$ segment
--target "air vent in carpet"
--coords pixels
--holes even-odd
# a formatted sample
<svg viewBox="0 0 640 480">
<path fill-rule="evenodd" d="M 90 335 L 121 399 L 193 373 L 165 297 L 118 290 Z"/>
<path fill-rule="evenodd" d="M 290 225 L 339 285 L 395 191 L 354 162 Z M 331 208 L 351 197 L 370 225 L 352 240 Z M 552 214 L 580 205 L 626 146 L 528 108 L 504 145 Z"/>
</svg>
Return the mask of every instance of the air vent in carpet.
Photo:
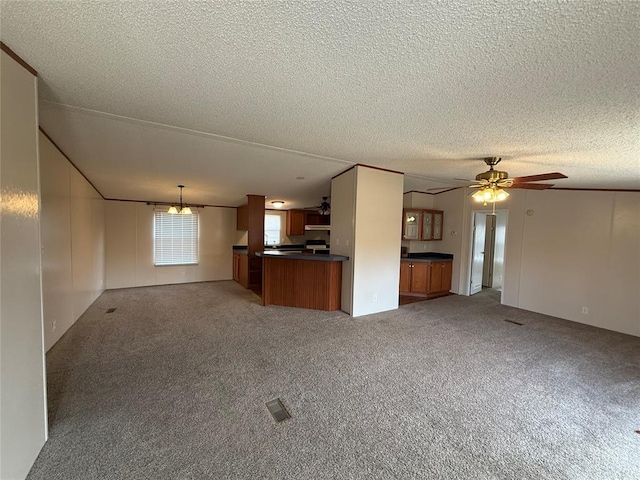
<svg viewBox="0 0 640 480">
<path fill-rule="evenodd" d="M 513 324 L 519 325 L 523 325 L 522 323 L 507 319 L 503 320 L 505 321 Z"/>
<path fill-rule="evenodd" d="M 267 408 L 277 422 L 280 422 L 289 418 L 291 418 L 289 414 L 282 403 L 279 398 L 266 402 Z"/>
<path fill-rule="evenodd" d="M 106 310 L 106 312 L 107 314 L 115 312 L 116 308 L 110 308 Z"/>
</svg>

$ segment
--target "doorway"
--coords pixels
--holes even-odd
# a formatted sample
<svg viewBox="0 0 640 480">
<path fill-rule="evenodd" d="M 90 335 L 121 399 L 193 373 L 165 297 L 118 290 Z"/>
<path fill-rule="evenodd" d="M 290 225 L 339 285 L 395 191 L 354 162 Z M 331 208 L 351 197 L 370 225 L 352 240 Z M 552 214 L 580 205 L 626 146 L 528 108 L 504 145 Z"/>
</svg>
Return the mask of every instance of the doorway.
<svg viewBox="0 0 640 480">
<path fill-rule="evenodd" d="M 489 212 L 476 211 L 473 215 L 473 230 L 471 252 L 470 289 L 469 294 L 474 295 L 486 288 L 494 289 L 498 291 L 502 290 L 504 270 L 504 258 L 506 234 L 507 210 L 498 210 L 493 213 Z"/>
</svg>

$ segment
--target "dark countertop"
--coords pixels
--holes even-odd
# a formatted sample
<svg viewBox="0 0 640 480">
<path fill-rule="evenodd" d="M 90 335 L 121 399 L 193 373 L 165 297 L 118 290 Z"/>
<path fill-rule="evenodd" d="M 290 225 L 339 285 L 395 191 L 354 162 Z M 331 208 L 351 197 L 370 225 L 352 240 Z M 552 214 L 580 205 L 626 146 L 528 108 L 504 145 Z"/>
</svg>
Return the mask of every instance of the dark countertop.
<svg viewBox="0 0 640 480">
<path fill-rule="evenodd" d="M 453 255 L 451 254 L 432 252 L 425 252 L 421 253 L 409 253 L 407 257 L 402 257 L 400 261 L 432 262 L 453 261 Z"/>
<path fill-rule="evenodd" d="M 272 251 L 270 250 L 279 251 L 291 251 L 293 250 L 298 251 L 302 250 L 306 248 L 304 244 L 282 244 L 284 245 L 266 246 L 264 247 L 265 251 Z M 247 253 L 247 245 L 233 245 L 232 247 L 234 252 L 239 253 Z"/>
<path fill-rule="evenodd" d="M 282 258 L 306 260 L 323 261 L 345 261 L 349 259 L 349 257 L 340 255 L 312 254 L 307 254 L 289 251 L 271 251 L 257 252 L 256 255 L 260 257 Z"/>
</svg>

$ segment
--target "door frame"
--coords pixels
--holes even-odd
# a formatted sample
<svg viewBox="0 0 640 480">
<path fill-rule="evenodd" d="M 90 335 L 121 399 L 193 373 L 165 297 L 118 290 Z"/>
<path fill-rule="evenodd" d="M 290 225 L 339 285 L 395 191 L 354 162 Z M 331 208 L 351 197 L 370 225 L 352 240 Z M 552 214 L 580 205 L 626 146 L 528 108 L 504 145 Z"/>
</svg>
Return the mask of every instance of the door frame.
<svg viewBox="0 0 640 480">
<path fill-rule="evenodd" d="M 485 207 L 483 208 L 472 208 L 469 210 L 470 214 L 467 224 L 468 232 L 464 245 L 467 255 L 465 279 L 463 294 L 470 297 L 473 256 L 474 226 L 475 216 L 476 212 L 489 214 L 493 213 L 493 209 Z M 504 212 L 506 215 L 506 227 L 505 238 L 507 237 L 509 222 L 508 220 L 509 212 L 508 208 L 496 208 L 495 212 Z M 506 245 L 505 247 L 505 254 L 503 260 L 504 267 L 506 271 Z M 504 285 L 501 291 L 501 304 L 504 291 Z"/>
</svg>

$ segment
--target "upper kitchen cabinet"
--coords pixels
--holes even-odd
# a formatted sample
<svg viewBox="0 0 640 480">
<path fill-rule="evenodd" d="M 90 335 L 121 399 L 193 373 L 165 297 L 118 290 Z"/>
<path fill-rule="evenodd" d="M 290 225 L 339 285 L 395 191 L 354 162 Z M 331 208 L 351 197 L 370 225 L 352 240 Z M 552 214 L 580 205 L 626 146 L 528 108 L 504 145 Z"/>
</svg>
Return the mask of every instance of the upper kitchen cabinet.
<svg viewBox="0 0 640 480">
<path fill-rule="evenodd" d="M 286 220 L 286 236 L 305 235 L 305 225 L 316 226 L 330 226 L 330 215 L 323 215 L 314 210 L 310 211 L 304 210 L 288 210 Z"/>
<path fill-rule="evenodd" d="M 237 230 L 243 230 L 245 231 L 249 229 L 249 212 L 248 205 L 243 205 L 237 208 Z"/>
<path fill-rule="evenodd" d="M 435 210 L 404 209 L 403 212 L 404 216 L 403 221 L 403 240 L 417 240 L 421 241 L 442 240 L 443 224 L 443 212 Z"/>
<path fill-rule="evenodd" d="M 304 235 L 305 217 L 306 212 L 303 210 L 288 210 L 286 213 L 286 236 L 297 235 Z"/>
<path fill-rule="evenodd" d="M 421 240 L 421 224 L 420 220 L 421 216 L 421 210 L 409 210 L 407 209 L 402 211 L 404 216 L 403 221 L 403 234 L 402 236 L 403 240 Z"/>
</svg>

